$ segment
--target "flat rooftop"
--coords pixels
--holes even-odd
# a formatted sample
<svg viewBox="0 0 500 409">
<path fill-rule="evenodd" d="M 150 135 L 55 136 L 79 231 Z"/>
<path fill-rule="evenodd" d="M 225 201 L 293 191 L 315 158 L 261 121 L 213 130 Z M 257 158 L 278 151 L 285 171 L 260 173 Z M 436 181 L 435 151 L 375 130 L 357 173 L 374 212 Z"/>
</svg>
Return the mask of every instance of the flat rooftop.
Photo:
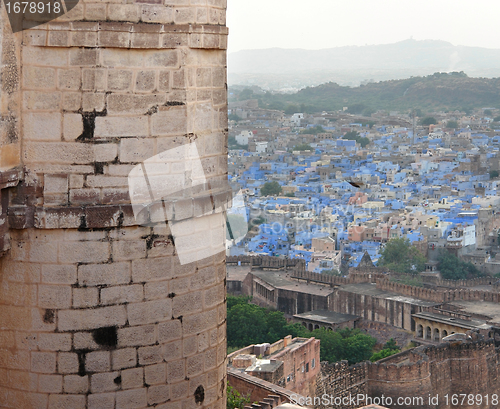
<svg viewBox="0 0 500 409">
<path fill-rule="evenodd" d="M 463 328 L 471 329 L 484 328 L 488 328 L 491 326 L 486 324 L 485 320 L 474 319 L 468 320 L 452 317 L 446 316 L 441 314 L 429 312 L 421 312 L 419 313 L 412 314 L 413 317 L 430 320 L 430 321 L 457 326 Z"/>
<path fill-rule="evenodd" d="M 443 303 L 422 300 L 412 297 L 402 295 L 388 291 L 377 288 L 375 284 L 367 283 L 360 283 L 358 284 L 349 284 L 341 285 L 340 288 L 341 290 L 364 295 L 369 295 L 374 297 L 387 299 L 397 301 L 409 303 L 416 305 L 423 306 L 435 306 L 440 305 Z"/>
<path fill-rule="evenodd" d="M 316 310 L 312 311 L 294 315 L 295 318 L 301 319 L 305 319 L 323 323 L 328 324 L 338 324 L 350 321 L 356 319 L 361 318 L 355 315 L 344 314 L 326 310 Z"/>
<path fill-rule="evenodd" d="M 500 304 L 492 302 L 484 301 L 471 301 L 457 300 L 448 302 L 448 304 L 458 307 L 460 311 L 469 314 L 476 314 L 485 316 L 490 318 L 490 321 L 500 325 Z"/>
</svg>

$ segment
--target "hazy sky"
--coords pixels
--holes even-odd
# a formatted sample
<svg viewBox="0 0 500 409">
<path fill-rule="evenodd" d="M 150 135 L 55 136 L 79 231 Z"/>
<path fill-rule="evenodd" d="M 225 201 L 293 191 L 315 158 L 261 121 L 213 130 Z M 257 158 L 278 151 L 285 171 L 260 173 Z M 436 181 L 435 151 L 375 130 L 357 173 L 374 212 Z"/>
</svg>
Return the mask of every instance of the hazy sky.
<svg viewBox="0 0 500 409">
<path fill-rule="evenodd" d="M 229 53 L 245 49 L 257 49 L 277 47 L 288 48 L 319 49 L 350 45 L 383 44 L 398 42 L 412 37 L 417 40 L 431 39 L 448 41 L 455 45 L 479 46 L 489 48 L 500 48 L 500 1 L 494 0 L 299 0 L 228 0 L 227 23 L 230 31 L 229 42 Z"/>
</svg>

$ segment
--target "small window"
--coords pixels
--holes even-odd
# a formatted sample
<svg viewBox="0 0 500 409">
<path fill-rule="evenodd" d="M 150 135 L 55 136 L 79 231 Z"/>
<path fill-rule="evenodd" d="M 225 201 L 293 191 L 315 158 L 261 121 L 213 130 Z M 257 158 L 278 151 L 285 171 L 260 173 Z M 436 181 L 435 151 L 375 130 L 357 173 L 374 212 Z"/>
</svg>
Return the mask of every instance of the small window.
<svg viewBox="0 0 500 409">
<path fill-rule="evenodd" d="M 304 366 L 302 366 L 301 371 L 303 374 L 304 370 Z"/>
<path fill-rule="evenodd" d="M 315 366 L 315 358 L 313 358 L 311 364 L 311 366 L 314 370 Z"/>
<path fill-rule="evenodd" d="M 306 372 L 309 372 L 309 363 L 306 363 Z"/>
</svg>

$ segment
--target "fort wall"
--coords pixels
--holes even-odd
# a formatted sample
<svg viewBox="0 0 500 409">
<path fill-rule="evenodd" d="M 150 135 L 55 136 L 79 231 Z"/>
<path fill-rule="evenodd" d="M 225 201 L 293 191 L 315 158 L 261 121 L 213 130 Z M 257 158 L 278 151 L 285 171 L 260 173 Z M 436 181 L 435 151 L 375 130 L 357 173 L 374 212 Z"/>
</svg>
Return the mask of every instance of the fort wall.
<svg viewBox="0 0 500 409">
<path fill-rule="evenodd" d="M 168 221 L 180 222 L 212 210 L 214 202 L 228 201 L 228 192 L 199 192 L 168 203 L 164 209 L 152 206 L 139 215 L 134 213 L 129 192 L 129 172 L 144 161 L 167 150 L 192 143 L 196 145 L 204 175 L 213 187 L 227 180 L 227 141 L 226 64 L 227 30 L 225 26 L 226 0 L 196 1 L 173 0 L 164 5 L 153 1 L 81 1 L 67 14 L 51 22 L 12 35 L 3 6 L 0 11 L 1 40 L 0 157 L 2 197 L 2 235 L 8 225 L 11 247 L 0 261 L 0 408 L 31 409 L 149 408 L 167 404 L 179 407 L 222 408 L 225 404 L 226 313 L 225 294 L 225 253 L 182 264 L 169 227 L 159 224 L 168 212 Z M 197 227 L 200 238 L 190 243 L 192 254 L 206 250 L 206 241 L 221 224 L 217 217 L 205 216 Z M 20 168 L 18 180 L 7 181 Z"/>
</svg>

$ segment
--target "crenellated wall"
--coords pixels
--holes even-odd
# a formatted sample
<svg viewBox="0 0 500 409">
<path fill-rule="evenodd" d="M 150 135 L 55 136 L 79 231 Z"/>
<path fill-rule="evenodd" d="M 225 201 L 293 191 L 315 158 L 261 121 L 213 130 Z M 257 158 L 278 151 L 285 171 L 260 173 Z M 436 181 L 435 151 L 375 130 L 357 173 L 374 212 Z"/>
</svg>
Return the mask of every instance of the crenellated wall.
<svg viewBox="0 0 500 409">
<path fill-rule="evenodd" d="M 491 405 L 491 396 L 498 393 L 500 382 L 498 365 L 500 356 L 500 350 L 496 349 L 493 342 L 478 342 L 476 343 L 448 343 L 427 347 L 420 347 L 397 354 L 374 363 L 368 361 L 349 367 L 346 361 L 333 364 L 322 363 L 322 370 L 317 379 L 317 396 L 327 395 L 344 397 L 350 395 L 365 394 L 372 398 L 385 396 L 392 399 L 394 407 L 451 409 L 451 394 L 489 395 Z M 397 398 L 411 398 L 410 403 L 397 405 Z M 486 398 L 482 403 L 473 407 L 490 408 L 495 407 L 486 404 Z M 438 404 L 429 401 L 429 396 L 439 396 Z M 356 407 L 341 405 L 332 408 Z M 317 405 L 316 408 L 333 407 Z M 449 398 L 446 405 L 446 393 Z"/>
</svg>

